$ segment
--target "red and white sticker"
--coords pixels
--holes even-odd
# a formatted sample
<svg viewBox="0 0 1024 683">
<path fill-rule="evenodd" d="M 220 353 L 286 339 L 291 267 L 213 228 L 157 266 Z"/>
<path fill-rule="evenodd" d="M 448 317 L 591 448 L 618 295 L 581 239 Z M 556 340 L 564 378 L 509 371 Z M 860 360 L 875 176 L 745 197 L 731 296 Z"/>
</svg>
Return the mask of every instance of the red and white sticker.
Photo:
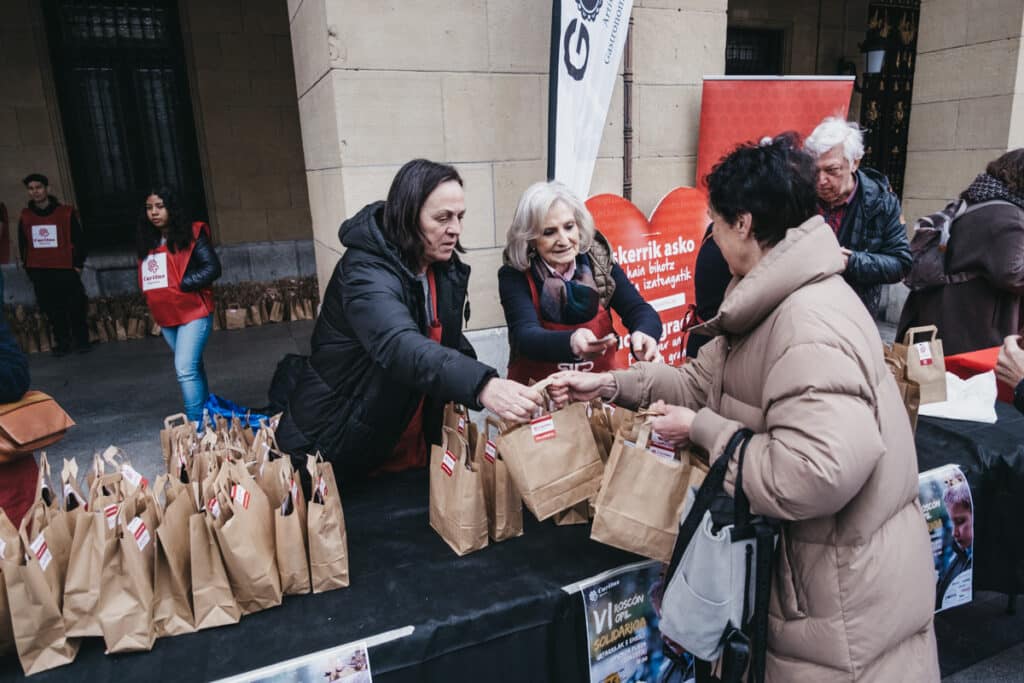
<svg viewBox="0 0 1024 683">
<path fill-rule="evenodd" d="M 144 477 L 128 463 L 123 463 L 120 469 L 123 478 L 135 487 L 144 489 L 148 485 L 148 480 Z"/>
<path fill-rule="evenodd" d="M 136 515 L 128 524 L 128 529 L 134 537 L 140 551 L 144 549 L 149 544 L 151 537 L 145 524 L 141 518 Z"/>
<path fill-rule="evenodd" d="M 928 366 L 933 364 L 933 356 L 931 350 L 931 346 L 930 342 L 920 342 L 915 344 L 919 357 L 920 366 Z"/>
<path fill-rule="evenodd" d="M 326 497 L 327 487 L 324 477 L 322 475 L 318 475 L 317 491 L 322 499 Z"/>
<path fill-rule="evenodd" d="M 298 487 L 296 482 L 293 477 L 289 489 L 290 496 L 293 504 L 297 503 L 298 495 Z"/>
<path fill-rule="evenodd" d="M 236 484 L 231 486 L 231 497 L 234 503 L 243 507 L 243 509 L 247 509 L 250 502 L 250 494 L 243 486 Z"/>
<path fill-rule="evenodd" d="M 112 529 L 115 527 L 119 510 L 119 504 L 113 503 L 105 507 L 103 511 L 107 521 L 108 528 Z"/>
<path fill-rule="evenodd" d="M 446 450 L 441 462 L 441 468 L 447 476 L 452 477 L 457 460 L 450 450 Z"/>
<path fill-rule="evenodd" d="M 533 438 L 536 443 L 556 437 L 556 432 L 552 416 L 546 415 L 532 420 L 530 424 Z"/>
<path fill-rule="evenodd" d="M 45 571 L 48 566 L 53 559 L 42 533 L 41 533 L 31 542 L 30 547 L 31 551 L 38 561 L 41 568 Z"/>
<path fill-rule="evenodd" d="M 458 420 L 457 427 L 457 433 L 461 434 L 465 433 L 466 427 L 466 421 L 465 417 L 460 415 Z"/>
<path fill-rule="evenodd" d="M 670 459 L 675 459 L 675 450 L 672 444 L 664 440 L 655 433 L 652 433 L 648 447 L 648 451 L 656 455 Z"/>
<path fill-rule="evenodd" d="M 34 248 L 56 248 L 59 246 L 58 239 L 58 232 L 56 224 L 44 224 L 40 225 L 35 225 L 31 226 L 31 235 Z"/>
<path fill-rule="evenodd" d="M 221 513 L 221 509 L 218 501 L 215 496 L 208 501 L 207 507 L 208 510 L 214 519 L 218 519 Z"/>
<path fill-rule="evenodd" d="M 495 461 L 497 451 L 496 444 L 492 441 L 488 439 L 486 443 L 484 456 L 489 462 L 494 463 Z"/>
</svg>

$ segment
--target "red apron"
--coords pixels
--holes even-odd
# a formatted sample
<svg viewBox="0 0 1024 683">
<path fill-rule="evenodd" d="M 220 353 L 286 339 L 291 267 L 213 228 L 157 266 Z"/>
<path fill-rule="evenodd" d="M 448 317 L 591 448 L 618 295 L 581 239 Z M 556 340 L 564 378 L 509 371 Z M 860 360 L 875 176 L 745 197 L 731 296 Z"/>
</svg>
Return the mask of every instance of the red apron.
<svg viewBox="0 0 1024 683">
<path fill-rule="evenodd" d="M 621 368 L 614 350 L 610 350 L 602 356 L 592 361 L 566 362 L 556 362 L 536 361 L 519 356 L 510 361 L 507 375 L 509 379 L 525 384 L 532 380 L 539 381 L 556 372 L 566 370 L 604 372 Z M 571 331 L 582 328 L 590 329 L 598 339 L 615 332 L 610 312 L 607 308 L 600 309 L 593 319 L 586 323 L 575 325 L 567 325 L 550 322 L 543 319 L 541 312 L 538 292 L 532 274 L 524 273 L 530 288 L 532 301 L 537 313 L 538 320 L 544 329 L 555 331 Z"/>
<path fill-rule="evenodd" d="M 187 249 L 171 253 L 165 244 L 154 249 L 139 263 L 139 284 L 154 319 L 160 327 L 175 327 L 210 315 L 214 309 L 212 291 L 209 287 L 197 292 L 181 292 L 180 287 L 181 279 L 185 273 L 197 239 L 204 231 L 209 239 L 209 228 L 204 222 L 195 222 L 192 226 L 193 238 Z"/>
<path fill-rule="evenodd" d="M 423 427 L 423 409 L 425 398 L 422 398 L 412 418 L 408 424 L 394 450 L 391 458 L 371 473 L 371 476 L 377 474 L 403 471 L 409 469 L 426 467 L 428 463 L 428 456 Z M 427 273 L 434 323 L 429 329 L 429 338 L 436 343 L 440 343 L 442 338 L 442 327 L 439 320 L 437 310 L 437 298 L 435 277 L 432 269 L 428 268 Z"/>
<path fill-rule="evenodd" d="M 40 216 L 26 207 L 22 210 L 20 220 L 23 227 L 22 238 L 26 247 L 24 264 L 26 268 L 69 269 L 73 268 L 73 248 L 71 240 L 71 220 L 74 210 L 72 206 L 61 204 L 48 216 Z"/>
<path fill-rule="evenodd" d="M 38 468 L 34 455 L 27 455 L 8 463 L 0 464 L 0 509 L 4 510 L 13 525 L 18 528 L 23 517 L 35 500 L 36 486 L 38 479 Z"/>
</svg>

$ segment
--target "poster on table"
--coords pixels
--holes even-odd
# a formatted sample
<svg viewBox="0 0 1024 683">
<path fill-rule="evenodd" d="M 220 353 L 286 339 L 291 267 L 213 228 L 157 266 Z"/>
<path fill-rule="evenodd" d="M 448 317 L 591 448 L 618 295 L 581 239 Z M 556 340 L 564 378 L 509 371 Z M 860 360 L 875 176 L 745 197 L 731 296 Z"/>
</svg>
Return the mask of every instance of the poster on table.
<svg viewBox="0 0 1024 683">
<path fill-rule="evenodd" d="M 664 653 L 658 623 L 658 616 L 652 601 L 652 595 L 658 584 L 663 565 L 653 560 L 619 568 L 580 583 L 587 631 L 587 650 L 590 683 L 660 683 L 671 672 L 676 672 L 671 680 L 684 680 Z"/>
<path fill-rule="evenodd" d="M 853 88 L 854 76 L 705 76 L 703 83 L 697 162 L 697 187 L 705 187 L 704 179 L 718 161 L 739 144 L 794 130 L 805 138 L 827 116 L 846 117 Z"/>
<path fill-rule="evenodd" d="M 706 198 L 703 193 L 692 188 L 675 188 L 658 203 L 649 220 L 633 203 L 617 195 L 601 194 L 587 200 L 586 205 L 594 218 L 596 228 L 609 240 L 614 258 L 643 298 L 658 312 L 664 327 L 659 346 L 664 361 L 673 365 L 680 365 L 685 355 L 685 328 L 684 323 L 690 304 L 694 303 L 694 275 L 697 254 L 708 223 Z M 626 345 L 628 332 L 618 315 L 612 315 L 619 337 L 618 360 L 623 367 L 635 361 Z"/>
<path fill-rule="evenodd" d="M 227 679 L 222 679 L 219 683 L 373 683 L 367 642 L 363 641 L 344 645 L 314 653 Z"/>
<path fill-rule="evenodd" d="M 942 611 L 971 601 L 973 596 L 973 543 L 974 535 L 972 494 L 964 474 L 956 465 L 947 465 L 919 474 L 919 498 L 928 528 L 934 561 L 936 588 L 936 611 Z"/>
</svg>

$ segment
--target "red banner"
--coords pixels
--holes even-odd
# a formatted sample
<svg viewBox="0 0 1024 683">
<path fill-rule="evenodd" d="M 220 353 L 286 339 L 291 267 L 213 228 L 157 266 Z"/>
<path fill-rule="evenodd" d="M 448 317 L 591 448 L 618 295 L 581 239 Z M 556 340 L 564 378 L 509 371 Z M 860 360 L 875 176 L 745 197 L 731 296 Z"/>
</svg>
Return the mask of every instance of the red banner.
<svg viewBox="0 0 1024 683">
<path fill-rule="evenodd" d="M 739 144 L 794 130 L 805 138 L 827 116 L 846 117 L 853 86 L 853 78 L 787 77 L 770 77 L 750 79 L 724 77 L 704 80 L 702 97 L 697 169 L 697 186 L 705 188 L 704 178 L 718 161 Z"/>
<path fill-rule="evenodd" d="M 679 365 L 685 355 L 685 336 L 682 326 L 688 305 L 694 302 L 694 285 L 693 278 L 698 250 L 708 222 L 706 199 L 702 193 L 692 188 L 677 188 L 664 197 L 648 220 L 636 206 L 620 196 L 609 194 L 596 195 L 587 200 L 586 204 L 594 218 L 597 229 L 609 240 L 616 260 L 644 299 L 658 311 L 664 327 L 660 348 L 666 363 Z M 618 316 L 613 314 L 616 330 L 620 336 L 619 359 L 623 364 L 634 362 L 625 343 L 628 333 Z"/>
</svg>

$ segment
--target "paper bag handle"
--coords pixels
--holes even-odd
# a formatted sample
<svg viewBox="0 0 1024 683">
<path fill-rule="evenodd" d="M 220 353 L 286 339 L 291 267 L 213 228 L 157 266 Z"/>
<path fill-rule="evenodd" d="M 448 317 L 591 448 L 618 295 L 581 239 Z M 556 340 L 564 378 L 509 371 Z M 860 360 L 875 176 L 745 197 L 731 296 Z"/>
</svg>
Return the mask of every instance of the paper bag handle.
<svg viewBox="0 0 1024 683">
<path fill-rule="evenodd" d="M 485 429 L 484 436 L 485 440 L 490 440 L 490 428 L 495 428 L 500 436 L 505 431 L 506 427 L 502 421 L 488 414 L 485 418 Z"/>
<path fill-rule="evenodd" d="M 639 430 L 635 443 L 637 448 L 642 450 L 648 447 L 652 431 L 652 422 L 651 418 L 647 418 L 642 424 Z"/>
<path fill-rule="evenodd" d="M 164 425 L 165 429 L 169 429 L 179 423 L 183 425 L 188 423 L 188 417 L 182 413 L 167 416 L 164 421 Z"/>
<path fill-rule="evenodd" d="M 930 332 L 931 334 L 929 341 L 935 341 L 937 337 L 937 327 L 934 325 L 928 325 L 924 326 L 914 327 L 908 329 L 904 336 L 904 345 L 908 346 L 912 344 L 914 339 L 917 334 Z"/>
</svg>

